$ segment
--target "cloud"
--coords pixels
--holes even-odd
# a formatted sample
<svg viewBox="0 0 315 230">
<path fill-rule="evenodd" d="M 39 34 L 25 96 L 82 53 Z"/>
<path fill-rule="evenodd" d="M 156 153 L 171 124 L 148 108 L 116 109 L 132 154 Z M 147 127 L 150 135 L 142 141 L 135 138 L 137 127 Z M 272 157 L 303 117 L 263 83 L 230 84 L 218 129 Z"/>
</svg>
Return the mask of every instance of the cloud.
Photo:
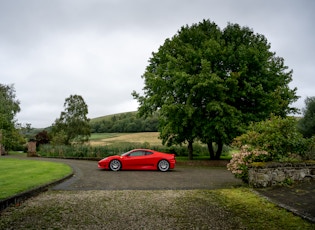
<svg viewBox="0 0 315 230">
<path fill-rule="evenodd" d="M 278 0 L 274 1 L 227 0 L 219 1 L 198 0 L 194 1 L 182 0 L 167 0 L 153 1 L 137 0 L 133 1 L 121 0 L 27 0 L 16 0 L 8 1 L 0 0 L 0 84 L 14 83 L 17 97 L 21 102 L 21 111 L 17 117 L 20 123 L 30 123 L 35 127 L 50 126 L 63 110 L 63 102 L 72 94 L 80 94 L 88 105 L 90 118 L 137 109 L 137 103 L 131 96 L 132 90 L 141 91 L 144 85 L 142 77 L 152 52 L 157 51 L 167 38 L 172 37 L 183 25 L 197 23 L 204 19 L 210 19 L 223 28 L 230 22 L 250 27 L 257 33 L 264 34 L 271 44 L 272 50 L 285 59 L 285 64 L 294 71 L 291 87 L 298 87 L 298 95 L 303 96 L 296 104 L 299 108 L 303 108 L 305 96 L 312 96 L 315 83 L 314 56 L 312 52 L 315 48 L 313 40 L 315 30 L 313 25 L 315 4 L 313 0 L 295 1 Z"/>
</svg>

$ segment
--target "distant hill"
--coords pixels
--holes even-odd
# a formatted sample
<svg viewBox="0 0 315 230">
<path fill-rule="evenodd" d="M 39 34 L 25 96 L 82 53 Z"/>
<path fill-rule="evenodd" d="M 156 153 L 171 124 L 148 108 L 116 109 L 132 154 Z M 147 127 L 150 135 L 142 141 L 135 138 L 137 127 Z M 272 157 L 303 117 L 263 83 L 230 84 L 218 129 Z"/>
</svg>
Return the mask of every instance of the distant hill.
<svg viewBox="0 0 315 230">
<path fill-rule="evenodd" d="M 144 118 L 140 118 L 137 111 L 131 111 L 133 112 L 128 112 L 115 114 L 94 118 L 90 120 L 91 132 L 94 133 L 123 133 L 144 132 L 158 132 L 158 119 L 156 114 L 150 117 Z"/>
<path fill-rule="evenodd" d="M 157 115 L 150 117 L 146 118 L 142 118 L 138 117 L 138 111 L 130 111 L 132 112 L 127 112 L 107 115 L 90 119 L 91 133 L 122 133 L 145 132 L 158 132 L 158 122 Z M 27 131 L 23 130 L 22 134 L 29 138 L 34 138 L 36 134 L 44 130 L 50 132 L 52 127 L 50 126 L 45 128 L 33 128 Z"/>
<path fill-rule="evenodd" d="M 125 112 L 113 114 L 103 116 L 94 118 L 91 118 L 90 121 L 91 124 L 98 122 L 100 122 L 106 120 L 111 120 L 113 116 L 114 117 L 117 116 L 119 117 L 121 115 L 131 115 L 135 114 L 136 116 L 137 112 L 138 111 L 131 111 L 129 112 Z"/>
</svg>

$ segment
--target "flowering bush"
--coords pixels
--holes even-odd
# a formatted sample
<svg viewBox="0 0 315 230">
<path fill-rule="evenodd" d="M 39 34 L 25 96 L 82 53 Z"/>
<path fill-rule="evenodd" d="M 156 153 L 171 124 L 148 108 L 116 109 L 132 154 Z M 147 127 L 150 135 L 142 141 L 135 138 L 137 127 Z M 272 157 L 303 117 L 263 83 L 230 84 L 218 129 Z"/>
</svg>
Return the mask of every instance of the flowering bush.
<svg viewBox="0 0 315 230">
<path fill-rule="evenodd" d="M 245 182 L 247 183 L 248 181 L 248 167 L 251 163 L 256 162 L 264 162 L 269 160 L 270 159 L 270 155 L 265 151 L 256 150 L 252 150 L 246 145 L 241 147 L 241 151 L 238 153 L 233 154 L 229 164 L 227 166 L 228 170 L 230 170 L 236 177 L 241 179 Z"/>
<path fill-rule="evenodd" d="M 309 147 L 309 143 L 297 129 L 297 119 L 293 117 L 280 118 L 282 117 L 272 115 L 270 119 L 264 121 L 253 123 L 249 125 L 247 132 L 238 137 L 234 139 L 233 144 L 235 146 L 240 147 L 243 145 L 248 145 L 256 149 L 267 151 L 270 155 L 273 161 L 278 161 L 289 156 L 291 154 L 297 154 L 303 157 Z"/>
</svg>

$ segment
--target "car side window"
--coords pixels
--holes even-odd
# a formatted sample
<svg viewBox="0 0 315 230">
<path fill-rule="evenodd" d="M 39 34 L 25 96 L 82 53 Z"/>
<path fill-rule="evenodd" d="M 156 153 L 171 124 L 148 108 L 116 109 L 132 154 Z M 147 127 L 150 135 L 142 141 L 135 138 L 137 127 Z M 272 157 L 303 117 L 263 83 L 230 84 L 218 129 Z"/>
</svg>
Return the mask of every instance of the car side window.
<svg viewBox="0 0 315 230">
<path fill-rule="evenodd" d="M 141 156 L 145 155 L 145 152 L 141 151 L 136 151 L 129 154 L 130 157 L 137 156 Z"/>
<path fill-rule="evenodd" d="M 146 151 L 145 154 L 146 155 L 152 155 L 154 153 Z"/>
</svg>

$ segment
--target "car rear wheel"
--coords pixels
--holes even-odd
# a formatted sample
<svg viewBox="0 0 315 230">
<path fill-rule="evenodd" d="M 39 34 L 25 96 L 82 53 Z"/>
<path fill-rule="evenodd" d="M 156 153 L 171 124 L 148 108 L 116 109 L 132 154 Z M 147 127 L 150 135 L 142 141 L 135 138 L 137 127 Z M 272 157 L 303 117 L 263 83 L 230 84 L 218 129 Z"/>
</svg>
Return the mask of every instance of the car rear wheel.
<svg viewBox="0 0 315 230">
<path fill-rule="evenodd" d="M 169 162 L 166 160 L 162 160 L 160 161 L 159 161 L 158 165 L 158 169 L 163 172 L 168 171 L 170 166 Z"/>
<path fill-rule="evenodd" d="M 109 165 L 110 170 L 115 171 L 119 171 L 121 168 L 121 162 L 118 160 L 112 160 Z"/>
</svg>

